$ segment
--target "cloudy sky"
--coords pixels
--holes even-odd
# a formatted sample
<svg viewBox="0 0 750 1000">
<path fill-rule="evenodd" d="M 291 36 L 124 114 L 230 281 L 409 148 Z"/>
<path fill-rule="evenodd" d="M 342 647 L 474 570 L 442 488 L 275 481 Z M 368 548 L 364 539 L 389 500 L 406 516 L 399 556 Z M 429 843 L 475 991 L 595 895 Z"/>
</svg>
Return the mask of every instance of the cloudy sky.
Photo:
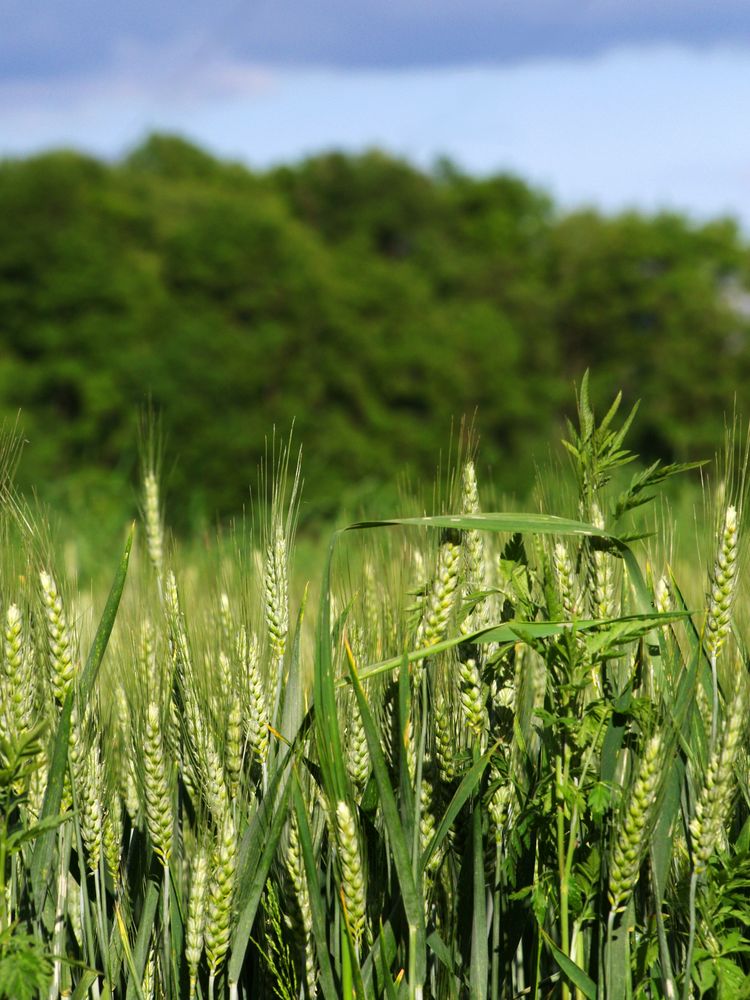
<svg viewBox="0 0 750 1000">
<path fill-rule="evenodd" d="M 443 154 L 476 173 L 510 169 L 545 186 L 566 205 L 595 204 L 607 209 L 677 207 L 704 219 L 718 213 L 734 213 L 750 231 L 750 131 L 745 124 L 750 104 L 750 2 L 741 0 L 224 0 L 0 0 L 0 155 L 19 155 L 59 145 L 75 146 L 109 158 L 119 156 L 152 129 L 179 132 L 217 152 L 260 167 L 334 147 L 358 150 L 375 144 L 426 166 Z"/>
</svg>

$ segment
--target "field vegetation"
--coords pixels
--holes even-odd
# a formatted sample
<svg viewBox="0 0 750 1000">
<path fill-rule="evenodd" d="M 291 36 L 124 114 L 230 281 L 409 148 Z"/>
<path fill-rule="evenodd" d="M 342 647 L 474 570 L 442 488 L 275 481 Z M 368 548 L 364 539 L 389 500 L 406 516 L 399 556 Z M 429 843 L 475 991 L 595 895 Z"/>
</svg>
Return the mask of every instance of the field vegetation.
<svg viewBox="0 0 750 1000">
<path fill-rule="evenodd" d="M 300 474 L 287 449 L 277 449 L 265 466 L 254 516 L 197 565 L 181 557 L 168 529 L 153 448 L 143 450 L 140 527 L 130 531 L 108 597 L 89 596 L 66 577 L 43 522 L 14 488 L 15 442 L 3 453 L 2 650 L 0 681 L 0 996 L 139 1000 L 205 998 L 516 999 L 750 997 L 750 829 L 748 652 L 742 618 L 747 459 L 730 439 L 699 526 L 709 564 L 674 562 L 670 519 L 649 506 L 663 482 L 688 469 L 675 465 L 635 466 L 627 437 L 637 426 L 616 402 L 597 420 L 585 377 L 566 436 L 570 488 L 559 489 L 560 471 L 540 476 L 537 504 L 527 512 L 485 512 L 473 451 L 458 455 L 439 483 L 430 515 L 404 502 L 401 519 L 353 524 L 335 533 L 308 589 L 295 583 L 294 554 Z"/>
</svg>

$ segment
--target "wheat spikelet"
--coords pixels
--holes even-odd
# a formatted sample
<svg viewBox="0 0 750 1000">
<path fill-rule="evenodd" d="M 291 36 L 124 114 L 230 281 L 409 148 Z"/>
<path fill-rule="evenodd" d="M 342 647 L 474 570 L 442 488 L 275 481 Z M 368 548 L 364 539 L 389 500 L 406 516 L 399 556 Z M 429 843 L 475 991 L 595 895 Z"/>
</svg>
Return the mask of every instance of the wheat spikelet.
<svg viewBox="0 0 750 1000">
<path fill-rule="evenodd" d="M 140 675 L 143 680 L 145 689 L 151 693 L 155 690 L 158 680 L 158 667 L 155 632 L 152 623 L 146 618 L 142 621 L 139 640 L 137 661 Z"/>
<path fill-rule="evenodd" d="M 383 647 L 384 633 L 381 612 L 382 601 L 375 570 L 371 561 L 367 559 L 363 568 L 363 626 L 369 648 L 375 651 L 377 656 L 381 654 Z"/>
<path fill-rule="evenodd" d="M 213 694 L 213 700 L 216 710 L 220 713 L 224 711 L 228 702 L 231 698 L 234 686 L 234 681 L 232 667 L 229 656 L 223 651 L 220 651 L 217 658 L 217 682 Z M 210 675 L 210 666 L 207 662 L 206 671 Z"/>
<path fill-rule="evenodd" d="M 740 683 L 729 706 L 719 742 L 708 763 L 703 787 L 696 803 L 695 812 L 690 828 L 694 871 L 699 874 L 704 871 L 717 844 L 724 833 L 724 824 L 733 796 L 735 784 L 735 768 L 745 723 L 747 696 L 744 685 Z"/>
<path fill-rule="evenodd" d="M 48 754 L 44 746 L 36 759 L 36 766 L 30 775 L 26 802 L 26 809 L 31 823 L 37 822 L 41 814 L 47 783 L 47 777 L 49 765 Z"/>
<path fill-rule="evenodd" d="M 229 812 L 230 801 L 222 762 L 212 735 L 207 730 L 202 744 L 199 749 L 198 758 L 201 774 L 200 788 L 211 815 L 216 823 L 220 824 L 225 814 Z"/>
<path fill-rule="evenodd" d="M 244 666 L 246 681 L 245 733 L 249 746 L 261 763 L 266 761 L 268 750 L 268 721 L 264 688 L 259 666 L 259 646 L 255 635 L 247 642 L 247 634 L 244 628 L 240 632 L 241 637 L 239 644 L 240 661 Z"/>
<path fill-rule="evenodd" d="M 553 552 L 553 565 L 559 594 L 566 621 L 573 621 L 580 618 L 582 613 L 581 595 L 575 573 L 566 548 L 562 542 L 558 542 L 555 546 Z"/>
<path fill-rule="evenodd" d="M 463 593 L 464 599 L 473 593 L 487 590 L 487 570 L 484 537 L 482 532 L 475 530 L 466 530 L 462 535 L 463 573 L 464 580 Z M 480 514 L 480 508 L 475 468 L 473 461 L 467 461 L 462 469 L 462 494 L 461 509 L 464 514 Z M 461 630 L 466 634 L 476 631 L 488 622 L 486 599 L 476 603 L 461 624 Z"/>
<path fill-rule="evenodd" d="M 76 776 L 76 790 L 79 822 L 83 841 L 87 853 L 89 869 L 92 873 L 97 871 L 102 850 L 104 810 L 103 805 L 103 772 L 98 745 L 94 743 L 91 747 L 79 772 Z"/>
<path fill-rule="evenodd" d="M 435 781 L 434 766 L 429 756 L 425 755 L 423 762 L 422 776 L 420 787 L 420 842 L 422 853 L 428 847 L 436 831 L 435 814 Z M 441 857 L 440 851 L 436 849 L 431 856 L 426 868 L 426 873 L 430 878 L 440 865 Z"/>
<path fill-rule="evenodd" d="M 650 738 L 645 747 L 636 774 L 629 791 L 619 827 L 614 837 L 609 868 L 609 897 L 613 913 L 623 908 L 633 892 L 643 857 L 648 845 L 648 833 L 655 811 L 663 761 L 663 737 L 658 732 Z"/>
<path fill-rule="evenodd" d="M 219 621 L 226 650 L 231 650 L 233 639 L 236 633 L 236 628 L 228 594 L 225 592 L 221 592 L 219 600 Z"/>
<path fill-rule="evenodd" d="M 32 728 L 34 721 L 34 712 L 36 697 L 36 689 L 33 663 L 24 632 L 23 616 L 17 605 L 12 604 L 7 608 L 4 636 L 4 668 L 8 696 L 3 700 L 9 710 L 8 721 L 15 735 Z"/>
<path fill-rule="evenodd" d="M 144 1000 L 155 1000 L 156 984 L 156 947 L 153 940 L 149 948 L 147 960 L 144 969 L 141 986 L 141 992 Z"/>
<path fill-rule="evenodd" d="M 193 860 L 185 938 L 185 957 L 188 968 L 191 1000 L 195 995 L 198 971 L 204 940 L 205 908 L 207 896 L 209 875 L 208 860 L 205 846 L 200 845 Z"/>
<path fill-rule="evenodd" d="M 609 554 L 598 549 L 593 549 L 593 566 L 592 607 L 595 618 L 608 619 L 615 617 L 616 613 L 616 604 L 613 561 Z M 595 501 L 592 507 L 592 524 L 600 530 L 604 530 L 605 523 L 602 511 Z"/>
<path fill-rule="evenodd" d="M 235 826 L 230 812 L 228 810 L 221 820 L 211 862 L 212 875 L 210 882 L 206 911 L 204 934 L 205 946 L 209 969 L 211 976 L 215 976 L 225 957 L 229 946 L 237 847 Z"/>
<path fill-rule="evenodd" d="M 363 870 L 362 866 L 358 833 L 350 808 L 345 801 L 339 801 L 335 813 L 338 849 L 341 874 L 341 887 L 348 924 L 355 948 L 358 950 L 365 931 L 366 923 L 366 905 Z"/>
<path fill-rule="evenodd" d="M 284 659 L 289 625 L 288 608 L 287 549 L 283 525 L 277 517 L 272 530 L 272 536 L 267 547 L 264 572 L 264 610 L 272 656 L 277 663 Z"/>
<path fill-rule="evenodd" d="M 441 778 L 446 784 L 450 784 L 456 777 L 456 739 L 448 703 L 443 692 L 439 690 L 434 703 L 433 718 L 434 722 L 435 754 Z"/>
<path fill-rule="evenodd" d="M 654 592 L 654 602 L 656 610 L 661 613 L 667 613 L 673 610 L 673 605 L 672 598 L 668 582 L 666 577 L 662 574 L 656 585 Z"/>
<path fill-rule="evenodd" d="M 290 920 L 290 925 L 298 937 L 304 956 L 305 974 L 308 996 L 313 999 L 316 995 L 317 971 L 315 957 L 312 914 L 308 886 L 302 859 L 296 816 L 292 815 L 289 832 L 289 842 L 286 858 L 286 867 L 295 893 L 296 911 Z"/>
<path fill-rule="evenodd" d="M 713 660 L 717 657 L 725 641 L 730 629 L 731 612 L 736 589 L 737 557 L 738 551 L 737 526 L 737 512 L 735 506 L 729 505 L 726 510 L 723 527 L 712 580 L 706 626 L 706 644 L 709 657 Z"/>
<path fill-rule="evenodd" d="M 154 702 L 150 702 L 147 708 L 143 750 L 144 766 L 143 784 L 144 798 L 144 811 L 148 832 L 154 848 L 164 867 L 168 866 L 172 850 L 173 828 L 172 805 L 168 775 L 168 764 L 161 734 L 161 719 L 158 706 Z"/>
<path fill-rule="evenodd" d="M 464 652 L 459 654 L 458 672 L 459 680 L 459 699 L 465 720 L 471 732 L 476 739 L 481 741 L 484 737 L 488 721 L 485 703 L 486 698 L 477 659 L 474 655 L 468 655 Z"/>
<path fill-rule="evenodd" d="M 353 706 L 347 721 L 346 740 L 346 763 L 348 772 L 353 784 L 359 793 L 363 791 L 367 783 L 370 772 L 370 760 L 365 731 L 360 714 Z"/>
<path fill-rule="evenodd" d="M 163 571 L 164 547 L 164 536 L 163 523 L 160 505 L 158 480 L 153 470 L 148 470 L 144 476 L 143 493 L 143 509 L 147 548 L 149 559 L 156 572 L 160 579 Z"/>
<path fill-rule="evenodd" d="M 185 687 L 192 672 L 192 662 L 185 621 L 181 606 L 175 573 L 171 570 L 166 574 L 165 599 L 170 631 L 171 650 L 174 663 L 180 681 Z"/>
<path fill-rule="evenodd" d="M 81 908 L 81 900 L 80 887 L 71 873 L 67 872 L 67 897 L 71 902 L 67 909 L 67 913 L 73 933 L 73 935 L 79 947 L 82 947 L 84 942 L 84 935 Z"/>
<path fill-rule="evenodd" d="M 231 799 L 235 799 L 239 791 L 243 752 L 242 741 L 242 710 L 238 699 L 234 699 L 230 706 L 227 718 L 225 746 L 225 763 L 229 795 Z"/>
<path fill-rule="evenodd" d="M 346 765 L 349 776 L 357 792 L 361 793 L 364 789 L 370 773 L 370 761 L 365 732 L 361 717 L 356 704 L 351 698 L 347 703 L 348 709 L 345 726 L 346 737 L 345 742 Z M 351 651 L 356 664 L 364 661 L 364 637 L 361 630 L 357 625 L 353 625 L 349 634 Z"/>
<path fill-rule="evenodd" d="M 76 673 L 76 666 L 73 649 L 73 639 L 67 621 L 61 597 L 54 579 L 48 572 L 42 571 L 40 575 L 41 591 L 45 615 L 52 691 L 58 703 L 62 704 Z"/>
<path fill-rule="evenodd" d="M 116 894 L 121 883 L 121 856 L 123 837 L 122 806 L 117 795 L 111 794 L 104 816 L 104 823 L 102 833 L 102 845 L 107 867 L 112 878 Z"/>
<path fill-rule="evenodd" d="M 490 796 L 488 804 L 488 810 L 491 822 L 491 829 L 496 846 L 502 844 L 504 828 L 512 795 L 511 787 L 507 782 L 503 783 L 497 767 L 493 765 L 491 772 L 492 781 L 501 781 Z"/>
<path fill-rule="evenodd" d="M 440 546 L 435 574 L 425 600 L 422 617 L 417 630 L 415 644 L 418 649 L 426 648 L 439 642 L 444 638 L 455 602 L 459 580 L 460 548 L 458 532 L 445 532 L 443 540 Z M 415 687 L 419 685 L 424 667 L 424 659 L 413 663 L 413 679 Z"/>
<path fill-rule="evenodd" d="M 133 735 L 130 711 L 124 689 L 119 684 L 115 690 L 114 700 L 116 712 L 115 719 L 119 733 L 118 746 L 119 752 L 115 762 L 115 772 L 119 793 L 128 816 L 133 824 L 137 825 L 140 809 L 136 771 L 136 763 L 134 755 L 127 749 L 133 746 Z"/>
</svg>

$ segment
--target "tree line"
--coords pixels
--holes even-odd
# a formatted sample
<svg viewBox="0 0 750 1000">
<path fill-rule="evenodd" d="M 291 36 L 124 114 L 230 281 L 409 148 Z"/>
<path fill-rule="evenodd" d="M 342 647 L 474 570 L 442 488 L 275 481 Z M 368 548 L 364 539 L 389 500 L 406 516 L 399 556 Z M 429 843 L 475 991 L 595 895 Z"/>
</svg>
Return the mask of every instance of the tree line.
<svg viewBox="0 0 750 1000">
<path fill-rule="evenodd" d="M 18 477 L 54 502 L 85 504 L 92 491 L 105 505 L 128 502 L 137 475 L 139 414 L 147 404 L 160 414 L 166 442 L 165 470 L 172 520 L 182 526 L 242 509 L 271 431 L 303 443 L 306 510 L 327 514 L 405 468 L 431 478 L 452 428 L 466 414 L 480 437 L 480 464 L 503 490 L 523 490 L 571 408 L 571 384 L 590 367 L 595 400 L 621 387 L 628 401 L 645 400 L 633 443 L 645 458 L 708 458 L 721 443 L 725 413 L 750 390 L 750 248 L 734 220 L 699 223 L 674 213 L 603 215 L 591 209 L 564 213 L 547 194 L 512 176 L 470 177 L 446 160 L 427 173 L 375 150 L 359 155 L 332 153 L 262 172 L 219 160 L 179 138 L 155 134 L 121 161 L 110 165 L 72 151 L 60 151 L 0 164 L 0 412 L 8 423 L 18 419 L 27 442 Z"/>
</svg>

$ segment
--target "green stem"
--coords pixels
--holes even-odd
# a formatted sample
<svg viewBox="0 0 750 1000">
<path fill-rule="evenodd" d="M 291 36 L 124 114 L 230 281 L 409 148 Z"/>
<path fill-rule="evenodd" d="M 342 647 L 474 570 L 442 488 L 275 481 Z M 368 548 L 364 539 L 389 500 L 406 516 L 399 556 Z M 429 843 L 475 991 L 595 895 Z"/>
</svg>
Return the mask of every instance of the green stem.
<svg viewBox="0 0 750 1000">
<path fill-rule="evenodd" d="M 683 1000 L 689 1000 L 694 946 L 696 929 L 696 894 L 698 877 L 698 873 L 693 869 L 690 882 L 689 903 L 689 933 L 682 996 Z"/>
<path fill-rule="evenodd" d="M 501 871 L 501 846 L 499 840 L 496 844 L 494 878 L 495 886 L 493 894 L 492 948 L 491 965 L 491 990 L 490 994 L 491 1000 L 499 1000 L 500 992 L 500 975 L 499 958 L 501 931 L 501 913 L 502 897 L 500 889 Z"/>
<path fill-rule="evenodd" d="M 613 978 L 612 967 L 613 940 L 615 913 L 614 908 L 610 908 L 607 925 L 607 955 L 605 979 L 607 989 L 611 988 Z M 599 995 L 606 998 L 606 990 Z"/>
<path fill-rule="evenodd" d="M 562 759 L 559 754 L 556 759 L 557 840 L 558 863 L 560 887 L 560 946 L 565 955 L 569 957 L 569 932 L 568 895 L 569 889 L 568 866 L 568 853 L 566 849 L 565 834 L 565 814 L 563 790 L 563 772 Z M 567 983 L 564 979 L 562 983 L 561 996 L 562 1000 L 570 1000 L 570 991 Z"/>
<path fill-rule="evenodd" d="M 7 836 L 8 814 L 4 807 L 2 813 L 2 825 L 0 828 L 0 932 L 4 931 L 10 923 L 10 913 L 7 912 L 5 890 L 6 880 L 5 875 L 5 871 L 7 860 Z"/>
<path fill-rule="evenodd" d="M 345 920 L 342 915 L 341 926 L 341 946 L 342 968 L 342 996 L 343 1000 L 354 1000 L 354 994 L 349 941 L 345 924 Z"/>
<path fill-rule="evenodd" d="M 417 950 L 417 929 L 410 925 L 409 930 L 409 973 L 408 990 L 409 1000 L 417 1000 L 416 966 Z M 421 996 L 421 983 L 418 990 Z"/>
<path fill-rule="evenodd" d="M 170 921 L 170 882 L 169 867 L 166 863 L 163 868 L 163 884 L 162 901 L 163 905 L 162 918 L 163 945 L 164 951 L 163 973 L 166 980 L 166 993 L 169 997 L 169 983 L 171 964 Z"/>
<path fill-rule="evenodd" d="M 716 745 L 718 725 L 718 709 L 719 705 L 718 692 L 717 661 L 716 652 L 712 651 L 710 659 L 712 678 L 712 696 L 711 719 L 711 732 L 710 755 L 714 752 Z"/>
</svg>

